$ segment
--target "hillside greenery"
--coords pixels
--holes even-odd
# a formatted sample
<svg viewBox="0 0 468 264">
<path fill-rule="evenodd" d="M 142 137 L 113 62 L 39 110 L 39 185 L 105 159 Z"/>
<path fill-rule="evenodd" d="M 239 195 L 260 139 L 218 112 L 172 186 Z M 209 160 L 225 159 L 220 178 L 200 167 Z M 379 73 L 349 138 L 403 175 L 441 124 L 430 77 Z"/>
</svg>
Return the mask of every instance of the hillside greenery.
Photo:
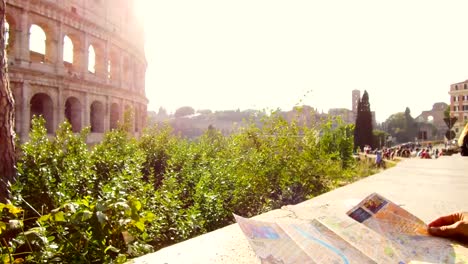
<svg viewBox="0 0 468 264">
<path fill-rule="evenodd" d="M 169 125 L 159 125 L 147 128 L 138 139 L 129 135 L 125 124 L 106 134 L 102 142 L 91 147 L 85 144 L 89 128 L 78 134 L 72 132 L 70 124 L 63 122 L 53 138 L 48 135 L 42 118 L 33 119 L 29 142 L 21 144 L 17 167 L 18 175 L 16 183 L 11 186 L 12 198 L 10 203 L 0 204 L 0 260 L 4 263 L 95 263 L 122 263 L 129 259 L 149 253 L 161 248 L 233 223 L 233 213 L 249 217 L 289 204 L 295 204 L 375 172 L 370 164 L 357 162 L 352 156 L 354 126 L 342 124 L 339 120 L 328 120 L 318 127 L 305 127 L 296 122 L 287 122 L 280 116 L 273 113 L 263 118 L 261 129 L 255 123 L 225 137 L 212 127 L 194 141 L 175 135 Z"/>
</svg>

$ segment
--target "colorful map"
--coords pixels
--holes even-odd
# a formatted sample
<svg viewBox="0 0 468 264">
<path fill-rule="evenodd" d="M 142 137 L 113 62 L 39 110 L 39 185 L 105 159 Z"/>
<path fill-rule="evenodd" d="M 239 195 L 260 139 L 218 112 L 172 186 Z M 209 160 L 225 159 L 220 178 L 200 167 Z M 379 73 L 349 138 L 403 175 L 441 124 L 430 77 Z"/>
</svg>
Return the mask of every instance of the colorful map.
<svg viewBox="0 0 468 264">
<path fill-rule="evenodd" d="M 346 213 L 349 217 L 329 216 L 324 216 L 305 222 L 271 223 L 253 220 L 235 216 L 238 223 L 262 263 L 396 263 L 400 264 L 413 263 L 439 263 L 468 264 L 468 248 L 449 240 L 428 235 L 426 224 L 415 216 L 378 194 L 374 192 Z"/>
<path fill-rule="evenodd" d="M 260 259 L 262 263 L 274 264 L 278 263 L 316 263 L 304 251 L 301 247 L 290 238 L 278 224 L 263 222 L 252 220 L 235 215 L 236 220 L 242 230 L 249 240 L 250 243 L 255 250 L 256 254 Z"/>
<path fill-rule="evenodd" d="M 374 192 L 347 213 L 350 217 L 372 230 L 388 239 L 403 263 L 468 263 L 468 249 L 447 239 L 431 236 L 427 232 L 427 226 L 423 221 L 397 205 Z"/>
</svg>

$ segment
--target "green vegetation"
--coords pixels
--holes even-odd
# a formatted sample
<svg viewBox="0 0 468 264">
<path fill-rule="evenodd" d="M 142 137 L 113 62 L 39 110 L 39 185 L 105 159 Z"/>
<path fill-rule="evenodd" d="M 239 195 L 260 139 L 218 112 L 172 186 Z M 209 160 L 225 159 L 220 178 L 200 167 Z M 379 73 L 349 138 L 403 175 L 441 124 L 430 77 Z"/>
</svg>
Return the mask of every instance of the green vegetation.
<svg viewBox="0 0 468 264">
<path fill-rule="evenodd" d="M 375 172 L 368 163 L 357 163 L 353 156 L 353 125 L 345 125 L 335 120 L 329 120 L 320 127 L 311 128 L 302 126 L 295 122 L 286 122 L 281 116 L 274 114 L 264 119 L 261 128 L 253 124 L 230 136 L 225 136 L 211 127 L 197 140 L 189 140 L 175 136 L 169 126 L 149 127 L 139 139 L 129 137 L 125 126 L 108 133 L 100 144 L 90 147 L 85 144 L 88 129 L 74 135 L 68 123 L 63 123 L 53 139 L 48 138 L 43 119 L 34 119 L 29 142 L 22 144 L 18 165 L 18 181 L 12 187 L 12 203 L 0 204 L 0 259 L 5 263 L 25 261 L 29 263 L 57 262 L 64 263 L 119 263 L 226 225 L 233 223 L 233 213 L 248 217 L 290 204 L 295 204 Z"/>
<path fill-rule="evenodd" d="M 383 147 L 386 147 L 386 140 L 389 135 L 387 132 L 381 130 L 375 129 L 372 131 L 373 135 L 373 146 L 380 149 Z"/>
<path fill-rule="evenodd" d="M 397 113 L 390 116 L 385 122 L 387 130 L 390 134 L 392 136 L 396 138 L 396 143 L 404 143 L 414 141 L 415 137 L 417 137 L 418 131 L 418 124 L 411 115 L 410 109 L 407 107 L 404 112 Z"/>
</svg>

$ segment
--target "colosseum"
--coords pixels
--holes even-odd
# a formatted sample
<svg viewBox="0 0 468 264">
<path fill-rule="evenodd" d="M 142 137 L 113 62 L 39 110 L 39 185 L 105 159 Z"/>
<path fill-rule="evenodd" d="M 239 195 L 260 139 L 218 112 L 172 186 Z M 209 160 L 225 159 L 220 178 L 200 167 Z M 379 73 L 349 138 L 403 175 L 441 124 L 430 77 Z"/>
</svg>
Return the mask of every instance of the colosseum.
<svg viewBox="0 0 468 264">
<path fill-rule="evenodd" d="M 14 93 L 16 117 L 15 130 L 22 140 L 28 137 L 31 119 L 35 115 L 41 115 L 45 118 L 47 131 L 52 134 L 61 122 L 67 120 L 71 123 L 73 132 L 77 132 L 88 125 L 91 130 L 88 140 L 91 144 L 102 139 L 103 133 L 117 127 L 126 111 L 133 112 L 132 132 L 139 134 L 146 121 L 147 101 L 145 94 L 145 81 L 146 62 L 144 52 L 142 23 L 136 17 L 133 11 L 133 0 L 7 0 L 6 19 L 6 36 L 10 85 Z"/>
</svg>

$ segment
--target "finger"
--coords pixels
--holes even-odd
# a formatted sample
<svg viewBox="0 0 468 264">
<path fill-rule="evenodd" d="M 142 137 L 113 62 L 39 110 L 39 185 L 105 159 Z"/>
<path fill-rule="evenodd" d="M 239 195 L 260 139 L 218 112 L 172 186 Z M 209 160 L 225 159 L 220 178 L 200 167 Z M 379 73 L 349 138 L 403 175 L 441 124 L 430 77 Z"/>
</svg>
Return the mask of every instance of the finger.
<svg viewBox="0 0 468 264">
<path fill-rule="evenodd" d="M 432 236 L 449 237 L 456 235 L 457 234 L 456 230 L 453 226 L 449 225 L 450 226 L 429 227 L 429 234 L 434 235 Z"/>
<path fill-rule="evenodd" d="M 428 230 L 431 235 L 445 237 L 453 237 L 459 235 L 465 235 L 467 226 L 468 223 L 462 222 L 457 222 L 454 224 L 446 226 L 434 227 L 429 227 L 429 230 Z"/>
<path fill-rule="evenodd" d="M 451 225 L 460 220 L 458 214 L 451 214 L 449 215 L 440 217 L 428 224 L 429 227 L 437 227 Z"/>
</svg>

